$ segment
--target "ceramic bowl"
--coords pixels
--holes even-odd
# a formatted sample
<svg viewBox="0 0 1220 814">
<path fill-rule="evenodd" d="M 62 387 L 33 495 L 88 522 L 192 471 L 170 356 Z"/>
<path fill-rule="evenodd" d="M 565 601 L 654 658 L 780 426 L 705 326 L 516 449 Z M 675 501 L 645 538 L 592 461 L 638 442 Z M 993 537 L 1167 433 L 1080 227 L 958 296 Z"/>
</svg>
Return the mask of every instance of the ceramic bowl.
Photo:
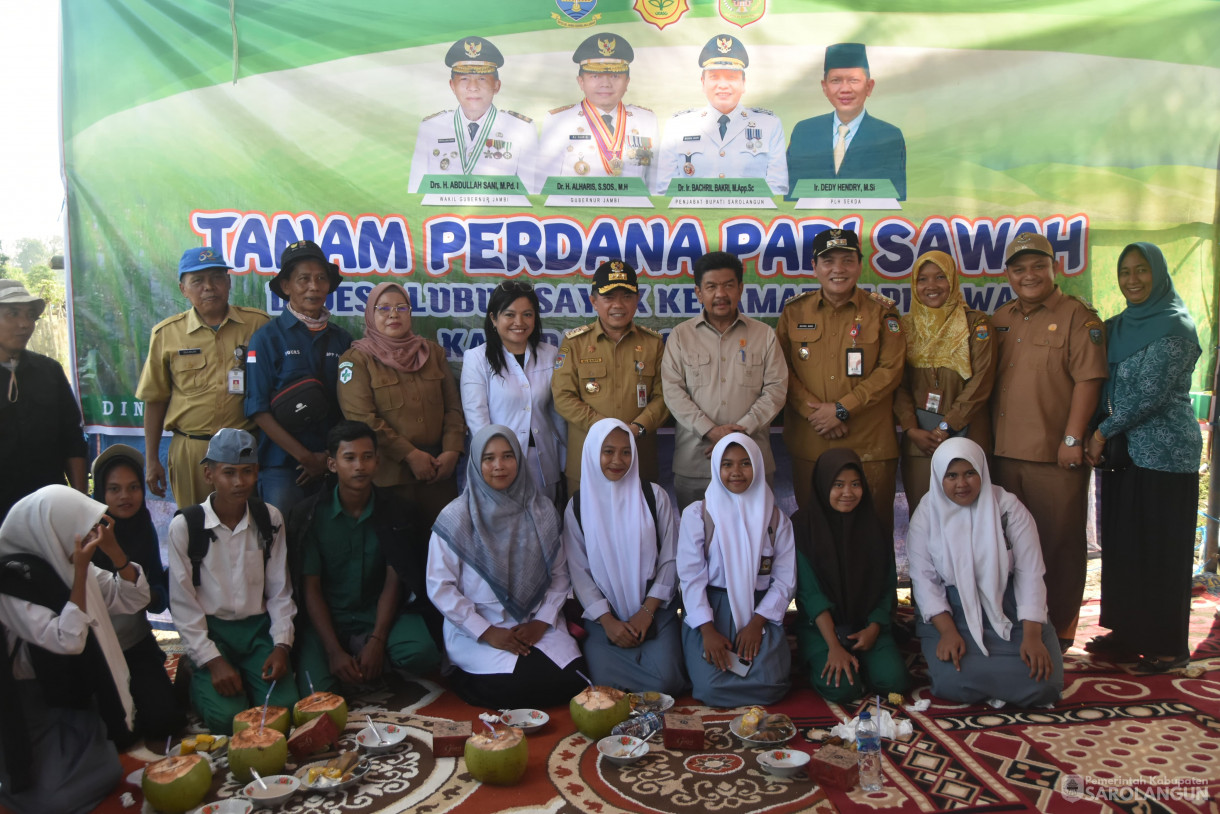
<svg viewBox="0 0 1220 814">
<path fill-rule="evenodd" d="M 769 750 L 758 755 L 758 762 L 765 770 L 774 775 L 782 777 L 793 777 L 803 769 L 810 761 L 810 755 L 804 752 L 795 750 Z"/>
<path fill-rule="evenodd" d="M 302 789 L 308 792 L 327 793 L 343 790 L 361 782 L 370 770 L 371 766 L 367 758 L 361 758 L 348 772 L 342 779 L 319 778 L 314 784 L 310 784 L 308 778 L 309 770 L 313 768 L 325 768 L 329 761 L 324 760 L 303 764 L 294 772 L 294 776 L 300 780 Z"/>
<path fill-rule="evenodd" d="M 526 733 L 537 730 L 549 722 L 549 714 L 539 710 L 522 708 L 520 709 L 506 710 L 500 713 L 500 720 L 503 724 L 519 728 Z"/>
<path fill-rule="evenodd" d="M 268 787 L 265 791 L 256 780 L 252 781 L 243 788 L 242 794 L 257 806 L 262 807 L 272 807 L 280 805 L 291 797 L 301 786 L 301 781 L 296 777 L 289 775 L 272 775 L 263 777 L 264 782 Z"/>
<path fill-rule="evenodd" d="M 610 735 L 598 741 L 597 748 L 600 754 L 608 761 L 615 765 L 623 766 L 632 764 L 649 754 L 650 748 L 645 742 L 638 738 L 627 735 Z"/>
<path fill-rule="evenodd" d="M 254 809 L 254 804 L 248 800 L 235 798 L 231 798 L 205 805 L 196 810 L 196 814 L 250 814 Z"/>
<path fill-rule="evenodd" d="M 388 723 L 374 723 L 377 731 L 376 736 L 367 723 L 355 734 L 355 739 L 361 748 L 371 754 L 379 754 L 397 749 L 405 739 L 407 734 L 406 729 L 400 725 Z"/>
</svg>

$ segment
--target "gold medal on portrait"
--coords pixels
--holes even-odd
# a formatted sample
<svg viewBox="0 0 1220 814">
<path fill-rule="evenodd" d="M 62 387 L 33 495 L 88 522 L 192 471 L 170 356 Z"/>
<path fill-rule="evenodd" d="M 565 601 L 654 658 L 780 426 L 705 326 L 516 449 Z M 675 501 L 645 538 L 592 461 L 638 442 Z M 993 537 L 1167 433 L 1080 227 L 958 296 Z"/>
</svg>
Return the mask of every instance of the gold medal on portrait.
<svg viewBox="0 0 1220 814">
<path fill-rule="evenodd" d="M 450 160 L 446 157 L 447 158 L 442 158 L 439 164 L 441 170 L 447 170 L 450 164 Z"/>
<path fill-rule="evenodd" d="M 609 162 L 610 168 L 610 174 L 614 176 L 620 176 L 623 171 L 623 162 L 621 158 L 614 158 Z"/>
<path fill-rule="evenodd" d="M 588 163 L 582 160 L 578 160 L 573 167 L 576 174 L 582 176 L 588 174 L 590 167 Z"/>
<path fill-rule="evenodd" d="M 599 392 L 601 388 L 600 385 L 597 381 L 588 381 L 585 386 L 586 391 L 591 394 L 595 394 Z"/>
</svg>

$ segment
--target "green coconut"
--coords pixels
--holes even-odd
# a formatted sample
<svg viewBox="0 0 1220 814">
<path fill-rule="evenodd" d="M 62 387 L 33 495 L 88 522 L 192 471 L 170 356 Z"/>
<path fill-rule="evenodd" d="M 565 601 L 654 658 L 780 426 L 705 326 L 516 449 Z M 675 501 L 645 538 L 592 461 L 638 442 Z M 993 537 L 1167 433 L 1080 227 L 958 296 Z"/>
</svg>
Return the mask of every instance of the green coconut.
<svg viewBox="0 0 1220 814">
<path fill-rule="evenodd" d="M 169 814 L 181 814 L 197 807 L 208 793 L 212 782 L 212 770 L 210 761 L 198 753 L 182 756 L 169 756 L 148 766 L 144 770 L 141 786 L 146 800 L 155 810 Z"/>
<path fill-rule="evenodd" d="M 505 786 L 514 785 L 520 781 L 525 772 L 528 760 L 528 746 L 522 730 L 515 727 L 499 727 L 493 732 L 489 731 L 473 733 L 465 742 L 464 753 L 467 769 L 472 778 L 486 784 Z"/>
<path fill-rule="evenodd" d="M 248 727 L 234 734 L 230 742 L 228 755 L 230 770 L 237 780 L 245 782 L 254 778 L 250 769 L 256 769 L 263 777 L 281 773 L 287 760 L 288 752 L 286 739 L 283 733 L 275 729 L 267 728 Z"/>
<path fill-rule="evenodd" d="M 581 733 L 595 741 L 610 735 L 613 727 L 627 719 L 630 714 L 630 704 L 627 694 L 620 690 L 608 687 L 596 686 L 587 688 L 570 700 L 571 717 Z"/>
<path fill-rule="evenodd" d="M 266 709 L 266 720 L 265 727 L 277 730 L 286 736 L 289 732 L 291 721 L 290 712 L 287 707 L 269 706 Z M 251 726 L 258 728 L 262 722 L 264 706 L 258 706 L 238 713 L 234 716 L 232 729 L 235 734 Z"/>
<path fill-rule="evenodd" d="M 316 692 L 299 700 L 294 707 L 292 717 L 294 726 L 299 726 L 324 713 L 330 717 L 339 733 L 343 733 L 348 717 L 348 709 L 346 701 L 339 695 L 327 692 Z"/>
</svg>

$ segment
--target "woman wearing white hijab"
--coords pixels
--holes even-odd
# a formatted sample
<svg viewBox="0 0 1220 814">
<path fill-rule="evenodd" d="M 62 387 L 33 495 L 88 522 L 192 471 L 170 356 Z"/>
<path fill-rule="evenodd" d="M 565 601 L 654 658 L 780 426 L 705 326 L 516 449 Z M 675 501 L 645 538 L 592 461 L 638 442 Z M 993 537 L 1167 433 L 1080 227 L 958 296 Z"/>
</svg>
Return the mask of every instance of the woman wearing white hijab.
<svg viewBox="0 0 1220 814">
<path fill-rule="evenodd" d="M 583 648 L 594 683 L 634 692 L 655 691 L 678 695 L 686 686 L 681 657 L 680 622 L 672 602 L 677 586 L 675 555 L 678 519 L 666 491 L 654 484 L 641 482 L 634 437 L 624 422 L 610 418 L 595 422 L 586 437 L 582 453 L 580 490 L 567 506 L 563 536 L 575 595 L 582 605 L 588 637 Z M 646 498 L 644 488 L 652 492 L 655 515 Z"/>
<path fill-rule="evenodd" d="M 957 702 L 974 703 L 995 699 L 1023 707 L 1041 706 L 1058 701 L 1063 687 L 1063 666 L 1054 628 L 1047 623 L 1045 572 L 1036 526 L 1029 512 L 1014 495 L 991 483 L 985 454 L 977 444 L 963 437 L 944 440 L 931 458 L 931 487 L 912 518 L 907 539 L 913 593 L 921 615 L 917 627 L 934 695 Z"/>
<path fill-rule="evenodd" d="M 567 631 L 562 609 L 571 585 L 560 535 L 558 512 L 551 501 L 540 495 L 532 478 L 524 471 L 522 451 L 513 430 L 493 423 L 477 432 L 471 442 L 465 490 L 440 512 L 428 546 L 427 593 L 444 618 L 444 644 L 453 669 L 448 678 L 453 689 L 468 705 L 491 708 L 546 707 L 568 700 L 586 686 L 576 671 L 585 668 L 578 646 Z"/>
<path fill-rule="evenodd" d="M 116 786 L 121 777 L 121 764 L 106 730 L 130 729 L 134 719 L 126 661 L 110 620 L 110 613 L 135 613 L 151 601 L 148 585 L 140 567 L 127 559 L 114 536 L 105 506 L 64 485 L 43 487 L 14 504 L 0 529 L 0 625 L 3 629 L 4 654 L 0 659 L 0 714 L 4 761 L 0 769 L 0 806 L 22 814 L 89 811 Z M 124 566 L 115 571 L 103 570 L 89 562 L 97 549 Z"/>
<path fill-rule="evenodd" d="M 685 612 L 683 634 L 684 660 L 693 686 L 692 695 L 706 705 L 723 707 L 773 703 L 784 697 L 790 687 L 791 656 L 781 622 L 795 591 L 795 548 L 792 524 L 778 508 L 763 475 L 763 459 L 758 445 L 746 434 L 730 433 L 714 446 L 711 457 L 712 479 L 703 501 L 692 502 L 681 515 L 677 561 Z"/>
</svg>

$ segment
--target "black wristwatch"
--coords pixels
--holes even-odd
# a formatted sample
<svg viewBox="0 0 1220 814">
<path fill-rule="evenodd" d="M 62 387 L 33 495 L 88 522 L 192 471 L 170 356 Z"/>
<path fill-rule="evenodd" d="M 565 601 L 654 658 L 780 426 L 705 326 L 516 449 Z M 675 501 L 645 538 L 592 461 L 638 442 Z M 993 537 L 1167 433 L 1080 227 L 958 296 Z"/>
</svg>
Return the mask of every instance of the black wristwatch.
<svg viewBox="0 0 1220 814">
<path fill-rule="evenodd" d="M 644 426 L 636 422 L 630 422 L 631 426 L 634 426 L 638 428 L 637 438 L 641 438 L 645 436 L 647 431 Z"/>
<path fill-rule="evenodd" d="M 842 422 L 848 421 L 850 417 L 849 411 L 840 403 L 836 402 L 835 405 L 835 415 L 836 419 Z"/>
</svg>

